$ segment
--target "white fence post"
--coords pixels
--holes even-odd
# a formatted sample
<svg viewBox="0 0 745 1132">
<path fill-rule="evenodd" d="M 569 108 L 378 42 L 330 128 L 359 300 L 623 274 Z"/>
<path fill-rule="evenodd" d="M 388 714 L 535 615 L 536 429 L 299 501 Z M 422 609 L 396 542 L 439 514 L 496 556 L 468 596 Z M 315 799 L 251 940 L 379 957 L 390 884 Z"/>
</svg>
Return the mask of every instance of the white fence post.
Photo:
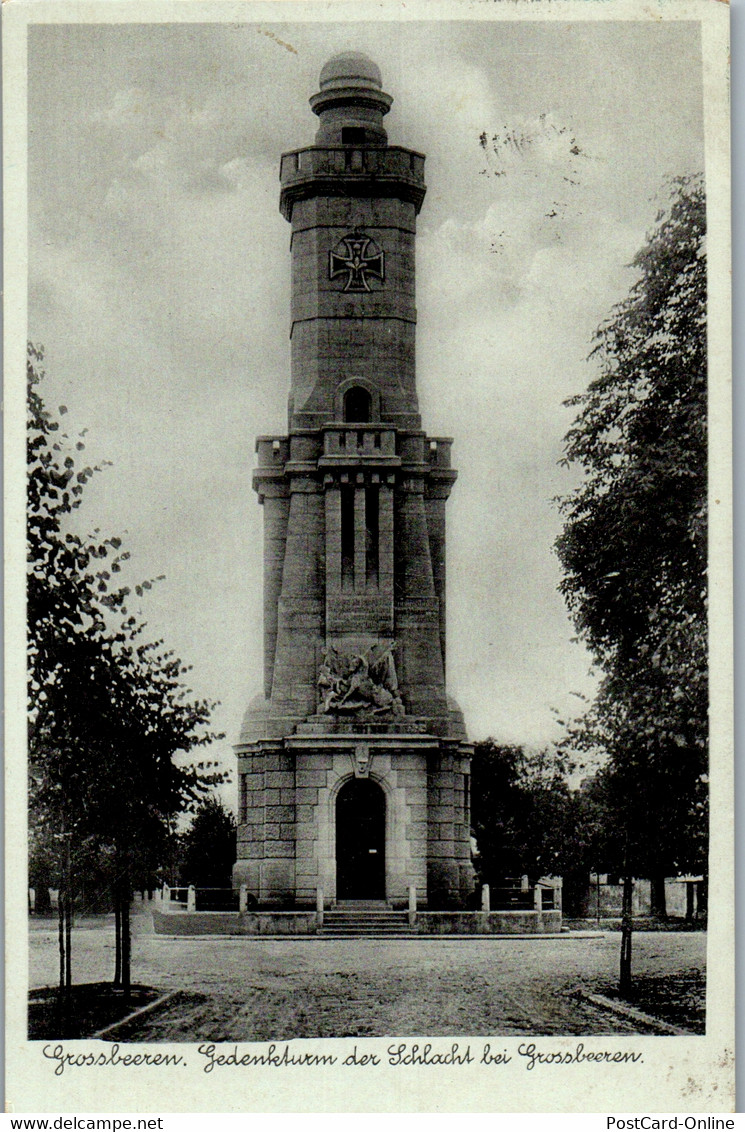
<svg viewBox="0 0 745 1132">
<path fill-rule="evenodd" d="M 410 927 L 414 926 L 416 922 L 417 910 L 417 891 L 415 886 L 408 886 L 408 922 Z"/>
<path fill-rule="evenodd" d="M 481 892 L 481 910 L 484 912 L 490 912 L 490 888 L 489 884 L 483 884 Z"/>
<path fill-rule="evenodd" d="M 534 888 L 534 910 L 537 912 L 542 912 L 542 887 L 540 884 L 536 884 Z"/>
<path fill-rule="evenodd" d="M 322 928 L 324 920 L 324 901 L 323 890 L 321 887 L 317 887 L 316 892 L 316 925 L 318 929 Z"/>
<path fill-rule="evenodd" d="M 187 912 L 196 912 L 196 890 L 194 885 L 189 885 L 187 892 Z"/>
<path fill-rule="evenodd" d="M 247 911 L 247 885 L 241 884 L 239 892 L 239 911 L 242 913 Z"/>
</svg>

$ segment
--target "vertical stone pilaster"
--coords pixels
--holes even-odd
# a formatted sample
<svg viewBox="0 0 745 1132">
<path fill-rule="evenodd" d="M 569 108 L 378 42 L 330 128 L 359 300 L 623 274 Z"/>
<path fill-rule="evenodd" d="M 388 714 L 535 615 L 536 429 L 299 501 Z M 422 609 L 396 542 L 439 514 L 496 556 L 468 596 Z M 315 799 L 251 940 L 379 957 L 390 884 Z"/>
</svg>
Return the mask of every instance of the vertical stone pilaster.
<svg viewBox="0 0 745 1132">
<path fill-rule="evenodd" d="M 429 540 L 430 555 L 432 564 L 434 586 L 439 608 L 439 634 L 444 674 L 446 665 L 446 562 L 445 543 L 446 539 L 445 520 L 445 510 L 446 496 L 442 494 L 433 495 L 426 496 L 426 518 Z"/>
<path fill-rule="evenodd" d="M 337 481 L 331 480 L 326 486 L 325 499 L 326 550 L 326 589 L 327 597 L 332 594 L 337 596 L 341 591 L 341 495 L 340 486 Z"/>
<path fill-rule="evenodd" d="M 434 584 L 426 519 L 422 479 L 416 475 L 404 478 L 396 495 L 395 630 L 400 649 L 401 665 L 401 680 L 407 711 L 439 721 L 431 725 L 443 734 L 449 725 L 439 633 L 439 609 Z"/>
<path fill-rule="evenodd" d="M 309 477 L 299 477 L 292 483 L 281 597 L 279 604 L 276 656 L 271 704 L 277 715 L 303 718 L 315 711 L 318 652 L 323 640 L 325 569 L 325 515 L 321 484 Z"/>
<path fill-rule="evenodd" d="M 365 592 L 366 587 L 366 560 L 365 485 L 360 474 L 354 490 L 354 587 L 355 593 Z"/>
<path fill-rule="evenodd" d="M 278 603 L 281 590 L 289 510 L 289 498 L 285 495 L 280 495 L 267 492 L 264 498 L 264 695 L 268 699 L 271 695 L 276 649 L 278 618 Z"/>
<path fill-rule="evenodd" d="M 379 490 L 379 556 L 378 581 L 380 593 L 392 599 L 393 595 L 394 567 L 394 527 L 393 494 L 391 484 L 381 482 Z"/>
<path fill-rule="evenodd" d="M 396 562 L 396 599 L 412 599 L 432 602 L 435 596 L 428 532 L 425 515 L 423 492 L 423 482 L 419 477 L 411 476 L 403 481 L 398 492 L 398 552 Z"/>
</svg>

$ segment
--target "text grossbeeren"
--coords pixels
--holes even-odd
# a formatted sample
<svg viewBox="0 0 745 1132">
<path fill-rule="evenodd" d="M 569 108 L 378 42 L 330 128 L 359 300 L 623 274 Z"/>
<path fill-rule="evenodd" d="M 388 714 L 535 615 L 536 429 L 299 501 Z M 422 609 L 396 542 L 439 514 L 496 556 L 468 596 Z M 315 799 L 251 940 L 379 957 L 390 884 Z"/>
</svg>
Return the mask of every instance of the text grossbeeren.
<svg viewBox="0 0 745 1132">
<path fill-rule="evenodd" d="M 42 1050 L 43 1057 L 55 1062 L 54 1075 L 61 1076 L 66 1068 L 90 1068 L 144 1066 L 172 1066 L 185 1064 L 181 1055 L 163 1053 L 153 1053 L 146 1051 L 120 1054 L 120 1045 L 116 1042 L 105 1052 L 68 1052 L 60 1042 L 55 1045 L 45 1045 Z"/>
<path fill-rule="evenodd" d="M 571 1065 L 593 1063 L 614 1064 L 637 1063 L 644 1061 L 641 1052 L 630 1050 L 604 1050 L 594 1051 L 585 1049 L 584 1043 L 579 1042 L 573 1050 L 556 1050 L 546 1051 L 539 1049 L 534 1042 L 519 1044 L 517 1053 L 526 1060 L 524 1065 L 528 1071 L 540 1065 Z"/>
</svg>

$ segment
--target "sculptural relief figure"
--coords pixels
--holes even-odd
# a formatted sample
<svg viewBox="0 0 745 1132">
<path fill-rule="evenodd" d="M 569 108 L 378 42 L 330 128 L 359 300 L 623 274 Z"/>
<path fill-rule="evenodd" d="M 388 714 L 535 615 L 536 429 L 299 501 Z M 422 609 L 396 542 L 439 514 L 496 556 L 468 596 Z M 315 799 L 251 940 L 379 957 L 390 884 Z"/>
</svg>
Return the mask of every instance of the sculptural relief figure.
<svg viewBox="0 0 745 1132">
<path fill-rule="evenodd" d="M 333 644 L 325 649 L 319 670 L 318 681 L 320 700 L 319 713 L 361 714 L 380 715 L 388 713 L 397 717 L 403 716 L 405 711 L 398 689 L 398 682 L 393 654 L 395 642 L 378 642 L 365 652 L 342 653 Z"/>
<path fill-rule="evenodd" d="M 337 666 L 335 662 L 338 657 L 335 650 L 332 646 L 324 650 L 323 659 L 319 669 L 318 683 L 320 701 L 318 710 L 323 713 L 331 712 L 343 693 L 342 678 L 336 671 Z"/>
</svg>

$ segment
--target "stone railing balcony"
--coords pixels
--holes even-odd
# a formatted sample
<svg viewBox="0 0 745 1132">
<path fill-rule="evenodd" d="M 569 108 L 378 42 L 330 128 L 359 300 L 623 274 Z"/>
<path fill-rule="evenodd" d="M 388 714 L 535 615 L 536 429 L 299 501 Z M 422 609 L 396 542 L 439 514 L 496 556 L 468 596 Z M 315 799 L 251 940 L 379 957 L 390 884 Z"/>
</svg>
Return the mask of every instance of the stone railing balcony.
<svg viewBox="0 0 745 1132">
<path fill-rule="evenodd" d="M 400 147 L 357 147 L 348 145 L 335 147 L 310 147 L 284 154 L 281 160 L 280 175 L 281 185 L 280 208 L 285 218 L 290 218 L 294 202 L 305 197 L 329 192 L 339 191 L 339 182 L 362 183 L 374 186 L 376 196 L 396 196 L 413 202 L 418 212 L 426 191 L 424 180 L 425 155 Z"/>
<path fill-rule="evenodd" d="M 377 424 L 367 424 L 355 425 L 345 424 L 327 426 L 324 430 L 324 447 L 319 466 L 332 466 L 353 463 L 400 464 L 396 451 L 396 430 Z"/>
<path fill-rule="evenodd" d="M 401 147 L 356 147 L 347 145 L 336 147 L 309 147 L 283 154 L 281 159 L 280 180 L 285 184 L 295 179 L 310 176 L 341 175 L 352 172 L 400 177 L 409 177 L 422 182 L 424 175 L 424 155 Z"/>
</svg>

